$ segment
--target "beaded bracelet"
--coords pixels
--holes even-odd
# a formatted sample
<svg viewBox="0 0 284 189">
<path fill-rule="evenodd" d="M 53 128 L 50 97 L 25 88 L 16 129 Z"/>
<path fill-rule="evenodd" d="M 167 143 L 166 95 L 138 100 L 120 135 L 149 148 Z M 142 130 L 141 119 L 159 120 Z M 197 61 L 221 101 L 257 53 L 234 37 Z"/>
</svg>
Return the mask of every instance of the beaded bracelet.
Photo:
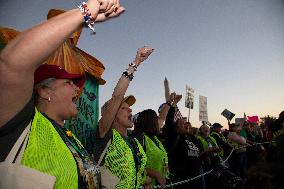
<svg viewBox="0 0 284 189">
<path fill-rule="evenodd" d="M 130 72 L 130 71 L 126 71 L 122 73 L 122 75 L 129 79 L 131 81 L 132 81 L 134 77 L 133 73 Z"/>
<path fill-rule="evenodd" d="M 81 5 L 78 6 L 78 7 L 80 10 L 84 18 L 84 21 L 89 28 L 94 32 L 94 34 L 96 33 L 93 26 L 94 26 L 94 22 L 95 23 L 93 18 L 90 12 L 89 11 L 89 10 L 86 3 L 84 2 L 82 2 Z"/>
<path fill-rule="evenodd" d="M 133 67 L 135 72 L 136 70 L 137 72 L 138 65 L 132 62 L 132 63 L 129 64 L 129 66 Z"/>
</svg>

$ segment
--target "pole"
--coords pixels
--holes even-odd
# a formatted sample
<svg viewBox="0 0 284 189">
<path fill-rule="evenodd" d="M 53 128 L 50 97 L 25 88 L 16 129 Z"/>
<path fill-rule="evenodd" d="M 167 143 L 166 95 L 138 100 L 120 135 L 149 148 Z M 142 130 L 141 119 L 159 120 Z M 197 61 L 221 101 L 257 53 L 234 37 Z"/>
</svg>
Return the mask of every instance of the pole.
<svg viewBox="0 0 284 189">
<path fill-rule="evenodd" d="M 190 121 L 190 108 L 187 109 L 189 109 L 188 114 L 188 116 L 187 121 L 190 122 L 189 119 Z"/>
</svg>

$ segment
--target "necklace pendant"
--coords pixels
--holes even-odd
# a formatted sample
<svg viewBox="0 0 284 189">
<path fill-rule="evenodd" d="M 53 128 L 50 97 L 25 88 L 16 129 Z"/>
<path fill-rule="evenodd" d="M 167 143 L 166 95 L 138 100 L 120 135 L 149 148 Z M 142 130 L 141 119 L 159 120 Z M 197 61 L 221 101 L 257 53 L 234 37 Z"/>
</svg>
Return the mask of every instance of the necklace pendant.
<svg viewBox="0 0 284 189">
<path fill-rule="evenodd" d="M 69 137 L 72 137 L 72 132 L 70 131 L 66 131 L 66 135 Z"/>
</svg>

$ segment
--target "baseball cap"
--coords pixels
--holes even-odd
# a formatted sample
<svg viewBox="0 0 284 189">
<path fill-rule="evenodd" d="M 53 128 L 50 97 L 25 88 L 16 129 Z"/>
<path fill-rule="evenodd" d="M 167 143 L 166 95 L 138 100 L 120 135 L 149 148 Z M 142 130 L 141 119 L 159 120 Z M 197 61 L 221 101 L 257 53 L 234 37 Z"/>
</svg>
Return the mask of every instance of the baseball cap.
<svg viewBox="0 0 284 189">
<path fill-rule="evenodd" d="M 64 69 L 59 66 L 55 65 L 43 64 L 35 71 L 34 76 L 34 83 L 35 85 L 44 80 L 49 78 L 64 79 L 69 79 L 73 80 L 73 83 L 79 87 L 79 88 L 83 86 L 85 80 L 85 76 L 81 74 L 73 74 L 69 73 Z"/>
<path fill-rule="evenodd" d="M 136 98 L 132 95 L 127 95 L 129 96 L 124 97 L 123 102 L 122 100 L 121 105 L 124 101 L 125 102 L 130 106 L 131 106 L 136 102 Z M 106 108 L 109 103 L 111 99 L 107 101 L 101 108 L 101 115 L 106 109 Z"/>
<path fill-rule="evenodd" d="M 221 128 L 224 127 L 219 123 L 215 123 L 210 127 L 215 128 L 219 128 L 217 127 Z"/>
</svg>

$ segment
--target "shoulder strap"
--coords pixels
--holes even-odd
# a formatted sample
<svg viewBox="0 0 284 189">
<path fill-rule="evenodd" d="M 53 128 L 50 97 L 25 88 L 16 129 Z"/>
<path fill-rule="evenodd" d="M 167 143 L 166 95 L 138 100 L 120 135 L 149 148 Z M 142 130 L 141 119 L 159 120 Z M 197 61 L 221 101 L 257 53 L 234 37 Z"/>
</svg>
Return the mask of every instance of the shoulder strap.
<svg viewBox="0 0 284 189">
<path fill-rule="evenodd" d="M 100 165 L 102 161 L 105 156 L 105 154 L 108 148 L 111 143 L 111 139 L 110 139 L 107 144 L 100 157 L 98 161 L 98 165 Z"/>
<path fill-rule="evenodd" d="M 22 159 L 28 139 L 31 126 L 31 121 L 26 128 L 24 130 L 16 142 L 7 156 L 5 160 L 5 162 L 13 163 L 14 159 L 15 161 L 16 159 L 15 164 L 20 164 Z M 18 157 L 17 155 L 18 153 Z"/>
</svg>

